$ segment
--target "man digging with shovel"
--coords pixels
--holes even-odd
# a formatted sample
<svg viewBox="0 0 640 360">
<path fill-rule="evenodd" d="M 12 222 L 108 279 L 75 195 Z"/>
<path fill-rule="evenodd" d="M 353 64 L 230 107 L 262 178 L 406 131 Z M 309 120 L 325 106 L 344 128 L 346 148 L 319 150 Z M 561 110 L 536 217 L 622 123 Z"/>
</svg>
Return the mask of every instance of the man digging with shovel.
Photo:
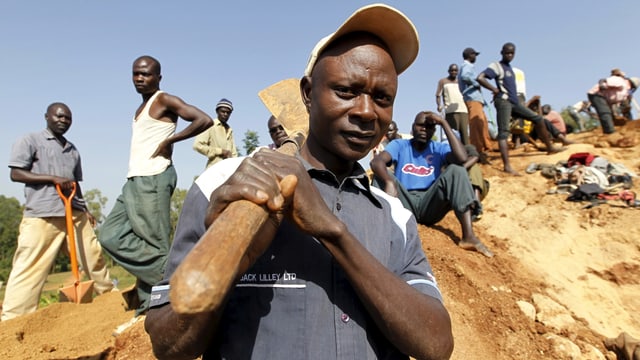
<svg viewBox="0 0 640 360">
<path fill-rule="evenodd" d="M 163 282 L 153 288 L 151 306 L 145 321 L 156 355 L 162 359 L 186 359 L 203 355 L 203 359 L 287 359 L 406 359 L 410 356 L 422 359 L 448 359 L 453 349 L 450 319 L 418 237 L 416 221 L 398 200 L 370 187 L 365 171 L 357 162 L 380 142 L 391 121 L 399 74 L 413 62 L 418 52 L 418 37 L 414 26 L 402 13 L 385 5 L 376 4 L 359 9 L 334 33 L 316 45 L 299 86 L 309 122 L 309 137 L 294 157 L 264 148 L 252 157 L 224 160 L 203 173 L 187 193 Z M 239 258 L 232 256 L 235 243 L 234 233 L 208 232 L 207 225 L 215 229 L 219 220 L 228 219 L 238 200 L 260 205 L 267 214 L 266 222 L 255 229 L 247 252 Z M 233 275 L 233 286 L 208 298 L 189 300 L 217 274 L 206 271 L 182 271 L 193 263 L 216 257 L 216 253 L 223 253 L 219 266 Z M 290 128 L 288 117 L 275 114 L 286 129 Z M 248 221 L 244 213 L 238 213 L 239 221 Z"/>
<path fill-rule="evenodd" d="M 113 289 L 108 270 L 102 256 L 102 249 L 94 233 L 95 219 L 87 209 L 79 184 L 82 179 L 82 172 L 80 156 L 76 147 L 63 136 L 72 125 L 72 115 L 68 106 L 62 103 L 52 103 L 47 109 L 45 116 L 47 128 L 40 132 L 28 134 L 19 139 L 13 146 L 9 163 L 11 180 L 25 184 L 26 203 L 18 239 L 18 243 L 6 289 L 2 314 L 2 321 L 36 311 L 45 281 L 59 251 L 65 244 L 67 229 L 65 218 L 65 206 L 56 189 L 58 185 L 67 197 L 73 186 L 77 187 L 75 197 L 71 196 L 72 213 L 79 261 L 88 277 L 95 282 L 94 287 L 98 295 Z"/>
</svg>

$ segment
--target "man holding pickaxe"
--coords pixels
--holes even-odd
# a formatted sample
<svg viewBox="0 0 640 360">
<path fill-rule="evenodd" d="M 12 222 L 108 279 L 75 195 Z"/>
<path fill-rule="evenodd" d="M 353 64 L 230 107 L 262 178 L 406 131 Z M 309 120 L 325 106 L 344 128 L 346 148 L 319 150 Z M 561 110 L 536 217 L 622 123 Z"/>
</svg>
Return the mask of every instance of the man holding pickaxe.
<svg viewBox="0 0 640 360">
<path fill-rule="evenodd" d="M 386 5 L 376 4 L 359 9 L 334 33 L 316 45 L 300 84 L 302 99 L 309 115 L 309 136 L 295 157 L 264 149 L 249 158 L 224 160 L 203 173 L 187 194 L 164 281 L 153 289 L 151 307 L 145 321 L 156 355 L 163 359 L 203 358 L 256 359 L 406 359 L 410 356 L 422 359 L 448 359 L 453 349 L 450 319 L 418 237 L 416 221 L 400 202 L 369 186 L 368 178 L 358 161 L 379 143 L 391 122 L 399 75 L 417 57 L 418 37 L 414 26 L 402 13 Z M 212 258 L 216 252 L 233 252 L 233 248 L 200 246 L 217 237 L 223 245 L 232 234 L 218 234 L 207 230 L 207 226 L 216 227 L 218 220 L 231 218 L 225 214 L 239 199 L 257 204 L 267 211 L 268 218 L 255 232 L 247 252 L 233 264 L 226 255 L 221 260 L 228 270 L 237 274 L 231 289 L 213 295 L 214 306 L 210 307 L 198 298 L 190 302 L 191 294 L 208 285 L 209 273 L 181 271 L 191 263 Z"/>
</svg>

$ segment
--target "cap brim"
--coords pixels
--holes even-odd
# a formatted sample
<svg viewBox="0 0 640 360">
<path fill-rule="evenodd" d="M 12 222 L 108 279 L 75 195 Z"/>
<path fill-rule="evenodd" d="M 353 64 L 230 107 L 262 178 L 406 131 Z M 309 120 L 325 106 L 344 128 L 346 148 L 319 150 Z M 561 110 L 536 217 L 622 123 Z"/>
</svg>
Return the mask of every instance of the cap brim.
<svg viewBox="0 0 640 360">
<path fill-rule="evenodd" d="M 373 4 L 358 9 L 332 34 L 320 40 L 314 48 L 305 70 L 305 75 L 310 76 L 318 57 L 326 47 L 341 36 L 355 32 L 368 32 L 379 38 L 387 45 L 398 75 L 408 68 L 418 55 L 419 47 L 419 39 L 417 31 L 412 22 L 402 13 L 398 10 L 385 4 Z"/>
</svg>

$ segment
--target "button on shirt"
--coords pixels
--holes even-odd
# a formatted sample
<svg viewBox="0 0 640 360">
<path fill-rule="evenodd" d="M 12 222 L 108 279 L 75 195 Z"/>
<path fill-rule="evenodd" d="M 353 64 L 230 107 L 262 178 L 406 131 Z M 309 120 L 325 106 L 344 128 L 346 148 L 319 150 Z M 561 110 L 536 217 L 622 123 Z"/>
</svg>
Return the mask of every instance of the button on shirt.
<svg viewBox="0 0 640 360">
<path fill-rule="evenodd" d="M 230 297 L 219 326 L 220 343 L 211 345 L 203 358 L 256 359 L 407 359 L 381 333 L 360 301 L 344 272 L 318 240 L 299 231 L 295 225 L 285 221 L 280 227 L 271 245 L 251 269 L 241 276 Z M 326 204 L 340 220 L 347 224 L 350 232 L 387 268 L 420 292 L 441 300 L 441 295 L 421 246 L 415 220 L 399 201 L 374 188 L 370 188 L 365 172 L 359 165 L 352 175 L 340 183 L 331 172 L 313 168 L 304 164 Z M 182 259 L 205 231 L 204 217 L 211 192 L 235 170 L 243 159 L 237 158 L 222 161 L 206 171 L 199 177 L 187 194 L 163 282 L 153 288 L 151 307 L 168 303 L 168 279 Z"/>
</svg>

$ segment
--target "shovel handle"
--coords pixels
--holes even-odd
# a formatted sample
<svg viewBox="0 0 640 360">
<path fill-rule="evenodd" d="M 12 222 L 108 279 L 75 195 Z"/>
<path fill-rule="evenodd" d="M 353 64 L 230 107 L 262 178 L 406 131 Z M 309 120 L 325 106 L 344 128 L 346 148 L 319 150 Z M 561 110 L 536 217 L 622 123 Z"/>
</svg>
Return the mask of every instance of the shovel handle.
<svg viewBox="0 0 640 360">
<path fill-rule="evenodd" d="M 67 232 L 67 236 L 72 272 L 74 277 L 75 285 L 79 284 L 80 280 L 77 261 L 75 238 L 73 218 L 72 200 L 76 193 L 77 188 L 76 186 L 76 182 L 73 181 L 70 195 L 66 197 L 60 185 L 56 183 L 56 190 L 63 201 L 65 206 L 65 217 Z"/>
<path fill-rule="evenodd" d="M 214 222 L 210 226 L 191 251 L 187 254 L 170 279 L 170 302 L 175 312 L 182 314 L 194 314 L 211 311 L 219 307 L 223 302 L 237 278 L 241 262 L 257 232 L 267 219 L 269 214 L 265 208 L 249 201 L 241 200 L 230 203 Z M 298 144 L 304 142 L 305 134 L 299 132 L 291 136 L 277 151 L 285 154 L 292 155 L 298 150 Z"/>
</svg>

